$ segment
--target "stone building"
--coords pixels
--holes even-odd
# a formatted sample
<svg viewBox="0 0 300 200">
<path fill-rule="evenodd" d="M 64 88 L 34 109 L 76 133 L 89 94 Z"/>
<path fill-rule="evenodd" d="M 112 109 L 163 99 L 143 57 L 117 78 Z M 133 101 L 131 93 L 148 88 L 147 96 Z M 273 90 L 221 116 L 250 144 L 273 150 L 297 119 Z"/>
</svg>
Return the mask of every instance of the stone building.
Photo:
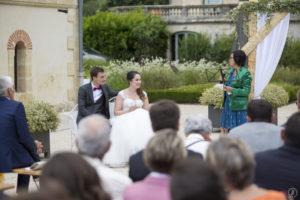
<svg viewBox="0 0 300 200">
<path fill-rule="evenodd" d="M 151 13 L 151 15 L 161 16 L 167 23 L 167 30 L 171 33 L 171 37 L 169 39 L 169 48 L 167 52 L 167 57 L 173 60 L 178 60 L 178 52 L 179 40 L 185 37 L 189 34 L 200 33 L 205 33 L 211 37 L 213 42 L 217 35 L 228 35 L 234 32 L 236 27 L 228 17 L 227 13 L 232 9 L 236 7 L 241 0 L 170 0 L 170 5 L 142 6 L 142 10 L 147 13 Z M 291 17 L 288 36 L 296 38 L 300 38 L 300 17 L 295 15 Z M 114 10 L 118 13 L 127 12 L 130 10 L 138 8 L 140 6 L 128 6 L 124 7 L 115 7 Z"/>
<path fill-rule="evenodd" d="M 79 83 L 78 73 L 79 69 L 79 45 L 78 0 L 0 0 L 0 75 L 9 75 L 14 79 L 15 87 L 17 96 L 25 98 L 32 97 L 37 100 L 41 100 L 53 104 L 68 103 L 76 100 Z"/>
<path fill-rule="evenodd" d="M 201 5 L 218 4 L 234 4 L 238 3 L 238 0 L 170 0 L 170 4 L 173 5 Z"/>
</svg>

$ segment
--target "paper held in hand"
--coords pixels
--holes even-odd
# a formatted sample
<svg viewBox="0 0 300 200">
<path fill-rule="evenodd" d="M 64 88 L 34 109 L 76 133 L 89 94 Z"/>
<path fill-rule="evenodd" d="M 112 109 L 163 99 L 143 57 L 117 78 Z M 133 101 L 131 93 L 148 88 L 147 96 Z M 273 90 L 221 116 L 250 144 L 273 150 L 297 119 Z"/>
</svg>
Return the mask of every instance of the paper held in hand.
<svg viewBox="0 0 300 200">
<path fill-rule="evenodd" d="M 222 90 L 226 91 L 223 84 L 216 84 L 214 87 L 218 88 Z M 233 94 L 231 92 L 227 92 L 228 96 L 229 95 Z"/>
<path fill-rule="evenodd" d="M 29 167 L 29 170 L 34 170 L 32 171 L 41 170 L 43 168 L 46 163 L 46 161 L 40 161 L 38 162 L 37 162 L 33 164 Z"/>
</svg>

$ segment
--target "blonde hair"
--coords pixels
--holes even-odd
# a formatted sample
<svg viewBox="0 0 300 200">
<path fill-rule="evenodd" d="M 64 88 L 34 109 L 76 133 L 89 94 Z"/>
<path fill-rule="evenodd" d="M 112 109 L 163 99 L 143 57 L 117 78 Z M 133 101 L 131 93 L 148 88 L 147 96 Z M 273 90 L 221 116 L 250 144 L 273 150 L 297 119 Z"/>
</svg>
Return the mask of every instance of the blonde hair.
<svg viewBox="0 0 300 200">
<path fill-rule="evenodd" d="M 146 164 L 150 169 L 152 171 L 160 172 L 169 174 L 177 163 L 184 159 L 186 157 L 187 153 L 186 149 L 182 140 L 177 134 L 176 130 L 170 129 L 162 129 L 164 130 L 157 131 L 155 136 L 150 140 L 143 154 L 144 159 Z"/>
<path fill-rule="evenodd" d="M 220 171 L 223 176 L 226 185 L 230 185 L 236 189 L 243 189 L 247 186 L 253 183 L 254 172 L 255 162 L 254 157 L 252 153 L 249 149 L 247 145 L 239 138 L 234 138 L 222 137 L 217 141 L 212 142 L 207 151 L 206 161 L 217 167 Z"/>
</svg>

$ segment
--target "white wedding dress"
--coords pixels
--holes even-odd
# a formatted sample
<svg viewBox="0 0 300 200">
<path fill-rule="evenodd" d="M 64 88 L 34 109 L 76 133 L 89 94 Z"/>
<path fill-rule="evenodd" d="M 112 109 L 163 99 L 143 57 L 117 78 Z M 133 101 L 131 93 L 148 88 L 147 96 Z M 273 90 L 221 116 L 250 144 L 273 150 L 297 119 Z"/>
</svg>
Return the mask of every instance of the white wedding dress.
<svg viewBox="0 0 300 200">
<path fill-rule="evenodd" d="M 112 126 L 111 137 L 111 146 L 109 151 L 105 155 L 103 159 L 103 163 L 111 167 L 124 167 L 128 161 L 130 156 L 141 150 L 145 148 L 148 142 L 153 135 L 149 113 L 147 110 L 142 109 L 143 103 L 140 99 L 135 100 L 126 97 L 124 90 L 118 92 L 123 99 L 123 103 L 122 110 L 129 110 L 132 106 L 140 107 L 134 111 L 115 117 L 111 119 Z M 144 92 L 145 96 L 147 94 Z"/>
</svg>

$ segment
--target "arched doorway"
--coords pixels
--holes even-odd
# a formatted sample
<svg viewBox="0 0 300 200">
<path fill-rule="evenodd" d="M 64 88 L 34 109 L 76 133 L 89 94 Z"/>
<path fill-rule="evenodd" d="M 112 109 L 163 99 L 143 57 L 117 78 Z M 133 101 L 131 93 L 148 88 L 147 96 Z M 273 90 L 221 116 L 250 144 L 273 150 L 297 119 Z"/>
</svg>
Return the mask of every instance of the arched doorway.
<svg viewBox="0 0 300 200">
<path fill-rule="evenodd" d="M 23 30 L 16 30 L 10 37 L 8 41 L 7 47 L 8 51 L 8 69 L 9 75 L 14 79 L 15 89 L 17 93 L 28 94 L 32 92 L 32 43 L 30 38 L 28 34 Z"/>
<path fill-rule="evenodd" d="M 23 42 L 18 42 L 16 45 L 15 49 L 14 64 L 14 77 L 15 91 L 18 92 L 26 92 L 26 72 L 25 68 L 26 58 L 26 50 L 25 46 Z"/>
<path fill-rule="evenodd" d="M 185 31 L 181 31 L 183 32 L 178 32 L 173 34 L 171 37 L 171 60 L 178 60 L 179 58 L 179 49 L 180 41 L 183 41 L 187 39 L 189 34 L 196 34 L 195 32 Z"/>
</svg>

